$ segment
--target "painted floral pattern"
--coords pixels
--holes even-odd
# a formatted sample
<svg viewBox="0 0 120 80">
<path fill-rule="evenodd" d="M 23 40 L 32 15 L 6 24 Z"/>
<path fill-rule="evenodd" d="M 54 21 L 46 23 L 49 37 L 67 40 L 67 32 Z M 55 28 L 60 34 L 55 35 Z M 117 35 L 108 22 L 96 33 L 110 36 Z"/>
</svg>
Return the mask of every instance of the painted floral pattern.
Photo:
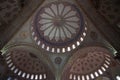
<svg viewBox="0 0 120 80">
<path fill-rule="evenodd" d="M 46 50 L 55 53 L 64 53 L 68 51 L 68 52 L 74 49 L 78 46 L 84 41 L 84 37 L 86 36 L 87 29 L 87 25 L 88 25 L 86 20 L 84 20 L 84 17 L 81 12 L 79 8 L 75 5 L 68 2 L 59 2 L 55 1 L 55 2 L 50 3 L 41 7 L 40 8 L 35 15 L 32 21 L 32 25 L 31 30 L 32 32 L 32 36 L 37 45 Z"/>
<path fill-rule="evenodd" d="M 77 16 L 76 15 L 78 14 L 77 11 L 73 10 L 72 6 L 65 6 L 65 5 L 61 3 L 57 5 L 56 4 L 52 4 L 50 7 L 46 7 L 44 8 L 44 12 L 40 15 L 41 19 L 39 20 L 39 24 L 43 25 L 40 27 L 40 30 L 44 32 L 44 36 L 50 37 L 48 38 L 51 40 L 55 39 L 53 40 L 57 41 L 61 40 L 63 41 L 68 38 L 68 39 L 71 38 L 72 38 L 72 34 L 76 34 L 76 30 L 79 28 L 79 24 L 78 23 L 80 20 L 81 19 Z"/>
</svg>

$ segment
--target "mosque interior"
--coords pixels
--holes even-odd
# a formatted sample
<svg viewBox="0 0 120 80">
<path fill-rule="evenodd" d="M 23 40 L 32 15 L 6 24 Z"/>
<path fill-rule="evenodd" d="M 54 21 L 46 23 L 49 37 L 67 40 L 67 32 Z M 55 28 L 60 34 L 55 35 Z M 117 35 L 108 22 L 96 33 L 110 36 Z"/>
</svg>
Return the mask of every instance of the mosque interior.
<svg viewBox="0 0 120 80">
<path fill-rule="evenodd" d="M 0 80 L 120 80 L 120 0 L 0 0 Z"/>
</svg>

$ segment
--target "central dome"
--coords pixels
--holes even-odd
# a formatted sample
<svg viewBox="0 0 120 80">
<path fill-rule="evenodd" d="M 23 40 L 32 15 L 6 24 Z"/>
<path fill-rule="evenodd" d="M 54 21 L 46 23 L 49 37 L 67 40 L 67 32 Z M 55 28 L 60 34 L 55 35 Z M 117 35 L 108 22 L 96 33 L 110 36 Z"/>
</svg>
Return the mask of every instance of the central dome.
<svg viewBox="0 0 120 80">
<path fill-rule="evenodd" d="M 54 52 L 62 52 L 71 51 L 71 49 L 73 49 L 72 45 L 74 45 L 74 48 L 79 45 L 82 40 L 83 42 L 83 39 L 86 35 L 86 29 L 87 23 L 85 26 L 84 22 L 85 23 L 82 15 L 79 9 L 74 5 L 70 3 L 66 2 L 52 2 L 54 3 L 50 3 L 41 8 L 36 14 L 34 18 L 31 30 L 32 30 L 32 35 L 37 43 L 39 45 L 43 48 L 44 48 L 49 51 Z M 68 49 L 69 46 L 69 51 Z M 63 49 L 64 47 L 64 51 Z"/>
</svg>

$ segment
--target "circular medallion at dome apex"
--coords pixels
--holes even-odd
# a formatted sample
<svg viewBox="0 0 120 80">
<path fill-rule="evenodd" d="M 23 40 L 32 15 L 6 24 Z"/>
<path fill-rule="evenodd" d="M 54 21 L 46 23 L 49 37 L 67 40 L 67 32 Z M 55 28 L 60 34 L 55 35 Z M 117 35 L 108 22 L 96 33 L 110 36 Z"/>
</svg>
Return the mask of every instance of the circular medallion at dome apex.
<svg viewBox="0 0 120 80">
<path fill-rule="evenodd" d="M 112 59 L 110 55 L 109 56 L 109 51 L 106 50 L 106 49 L 99 47 L 88 47 L 81 49 L 76 52 L 71 58 L 68 63 L 65 67 L 62 76 L 63 74 L 62 79 L 63 80 L 74 80 L 72 79 L 77 80 L 92 80 L 99 76 L 104 74 L 110 67 L 111 63 L 111 59 Z"/>
<path fill-rule="evenodd" d="M 70 3 L 66 2 L 52 2 L 54 3 L 50 3 L 41 8 L 36 14 L 33 20 L 32 26 L 31 31 L 32 29 L 32 35 L 37 44 L 48 51 L 55 52 L 59 53 L 62 52 L 70 51 L 80 45 L 80 44 L 83 40 L 86 35 L 87 25 L 87 24 L 84 20 L 82 15 L 79 9 L 74 5 Z"/>
<path fill-rule="evenodd" d="M 44 62 L 42 61 L 33 53 L 24 49 L 12 49 L 6 56 L 6 62 L 11 71 L 15 74 L 16 74 L 21 77 L 26 79 L 33 80 L 52 80 L 50 79 L 54 80 L 54 79 L 53 75 L 51 71 L 46 64 L 42 63 Z"/>
</svg>

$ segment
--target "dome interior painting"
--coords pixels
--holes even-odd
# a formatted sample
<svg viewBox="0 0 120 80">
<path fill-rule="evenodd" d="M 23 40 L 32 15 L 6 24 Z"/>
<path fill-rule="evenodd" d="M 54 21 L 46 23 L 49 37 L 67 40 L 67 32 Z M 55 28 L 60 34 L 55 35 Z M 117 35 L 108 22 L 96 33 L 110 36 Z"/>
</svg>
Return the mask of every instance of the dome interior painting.
<svg viewBox="0 0 120 80">
<path fill-rule="evenodd" d="M 1 0 L 0 3 L 0 80 L 120 80 L 120 34 L 120 30 L 119 26 L 120 22 L 120 17 L 119 12 L 120 7 L 119 5 L 120 1 L 118 0 L 60 0 L 30 0 L 32 1 L 26 0 Z"/>
<path fill-rule="evenodd" d="M 119 16 L 120 12 L 120 8 L 119 10 L 120 4 L 119 6 L 120 2 L 119 0 L 109 1 L 111 0 L 98 0 L 94 1 L 96 0 L 91 0 L 91 2 L 95 5 L 93 6 L 97 6 L 99 3 L 99 6 L 97 7 L 96 8 L 101 15 L 105 17 L 108 21 L 112 23 L 116 23 L 119 22 L 120 14 Z M 107 4 L 107 5 L 106 6 L 106 4 Z"/>
<path fill-rule="evenodd" d="M 63 53 L 67 51 L 71 51 L 71 49 L 75 49 L 73 48 L 79 46 L 77 43 L 81 43 L 86 35 L 87 26 L 87 22 L 85 21 L 84 20 L 82 14 L 76 6 L 67 2 L 55 2 L 53 3 L 47 4 L 47 6 L 40 8 L 40 9 L 35 16 L 33 21 L 31 29 L 32 31 L 32 35 L 38 46 L 40 46 L 48 51 L 60 53 L 61 52 Z M 73 46 L 74 44 L 74 47 L 71 47 Z"/>
<path fill-rule="evenodd" d="M 68 65 L 66 65 L 63 75 L 63 80 L 82 80 L 80 79 L 85 80 L 90 80 L 94 79 L 99 76 L 104 74 L 110 67 L 112 59 L 111 60 L 111 56 L 110 56 L 108 51 L 103 48 L 99 47 L 88 47 L 84 48 L 80 50 L 77 51 L 70 61 L 70 64 L 68 61 Z"/>
<path fill-rule="evenodd" d="M 36 80 L 41 79 L 39 80 L 44 79 L 42 80 L 47 79 L 52 78 L 50 79 L 54 80 L 54 78 L 52 74 L 52 73 L 47 66 L 48 65 L 46 65 L 40 60 L 41 59 L 36 56 L 38 55 L 35 55 L 35 54 L 31 52 L 21 48 L 16 48 L 18 49 L 11 49 L 7 55 L 6 53 L 6 62 L 11 71 L 13 71 L 13 73 L 18 75 L 19 76 L 23 78 Z"/>
</svg>

